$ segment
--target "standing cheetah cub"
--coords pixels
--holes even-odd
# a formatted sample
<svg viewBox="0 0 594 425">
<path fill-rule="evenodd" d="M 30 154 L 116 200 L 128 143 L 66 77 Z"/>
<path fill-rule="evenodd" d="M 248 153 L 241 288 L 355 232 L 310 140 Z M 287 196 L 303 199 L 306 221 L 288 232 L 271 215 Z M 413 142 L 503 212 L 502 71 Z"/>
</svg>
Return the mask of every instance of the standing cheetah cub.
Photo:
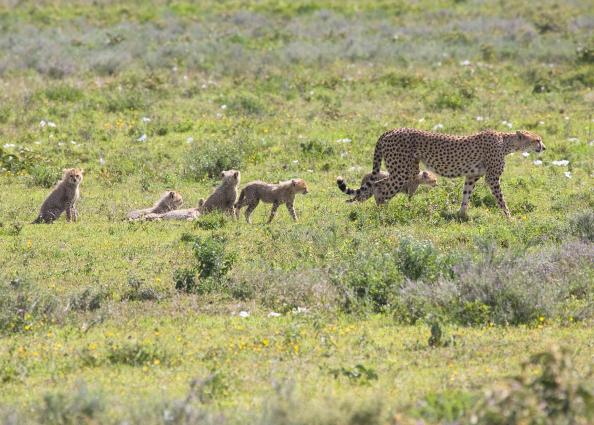
<svg viewBox="0 0 594 425">
<path fill-rule="evenodd" d="M 239 218 L 240 211 L 243 206 L 248 206 L 245 212 L 246 221 L 251 224 L 251 215 L 260 201 L 273 204 L 271 212 L 267 223 L 270 223 L 273 219 L 279 206 L 284 203 L 294 221 L 298 220 L 294 207 L 294 198 L 297 193 L 308 194 L 306 182 L 302 179 L 293 179 L 288 181 L 280 182 L 277 184 L 270 184 L 260 181 L 255 181 L 250 183 L 242 190 L 238 201 L 235 205 L 235 210 L 237 218 Z"/>
<path fill-rule="evenodd" d="M 64 169 L 62 179 L 43 203 L 38 216 L 33 222 L 33 224 L 42 223 L 51 223 L 57 219 L 65 210 L 66 214 L 66 219 L 68 222 L 72 221 L 76 222 L 78 218 L 78 213 L 76 207 L 76 203 L 80 196 L 79 187 L 83 179 L 83 169 L 72 168 L 70 169 Z"/>
<path fill-rule="evenodd" d="M 180 207 L 183 203 L 183 199 L 181 195 L 177 192 L 173 191 L 168 191 L 152 206 L 154 207 L 131 211 L 127 215 L 128 220 L 136 220 L 140 219 L 149 214 L 161 214 L 165 213 L 169 211 L 175 210 Z"/>
<path fill-rule="evenodd" d="M 437 179 L 435 175 L 429 171 L 422 171 L 412 180 L 407 182 L 401 190 L 401 192 L 408 194 L 410 200 L 420 185 L 426 185 L 432 187 L 436 185 Z M 337 183 L 340 190 L 348 195 L 356 195 L 356 190 L 348 188 L 343 178 L 341 177 L 337 177 Z M 373 173 L 368 173 L 362 178 L 360 186 L 363 187 L 369 183 L 373 183 Z M 389 177 L 389 173 L 384 171 L 380 171 L 377 178 L 377 181 L 382 180 Z M 358 197 L 356 196 L 346 202 L 350 202 L 359 201 Z"/>
<path fill-rule="evenodd" d="M 215 210 L 219 210 L 232 215 L 234 218 L 234 207 L 237 197 L 237 188 L 240 182 L 240 172 L 236 170 L 229 170 L 221 172 L 222 182 L 206 200 L 200 209 L 200 213 L 207 213 Z"/>
</svg>

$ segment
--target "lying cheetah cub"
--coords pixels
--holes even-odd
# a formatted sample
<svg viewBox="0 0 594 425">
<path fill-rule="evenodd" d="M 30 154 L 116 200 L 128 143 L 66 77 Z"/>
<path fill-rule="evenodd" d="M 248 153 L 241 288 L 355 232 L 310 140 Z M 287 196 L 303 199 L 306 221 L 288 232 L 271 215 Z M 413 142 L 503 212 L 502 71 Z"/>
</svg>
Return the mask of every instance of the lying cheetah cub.
<svg viewBox="0 0 594 425">
<path fill-rule="evenodd" d="M 294 207 L 294 198 L 297 193 L 308 194 L 306 182 L 302 179 L 293 179 L 288 181 L 280 182 L 277 184 L 270 184 L 260 181 L 255 181 L 250 183 L 242 190 L 237 203 L 235 205 L 235 209 L 236 217 L 239 218 L 240 211 L 243 206 L 248 206 L 245 212 L 246 221 L 251 224 L 251 215 L 260 201 L 273 204 L 271 212 L 268 221 L 269 224 L 273 219 L 279 206 L 284 203 L 294 221 L 298 220 Z"/>
<path fill-rule="evenodd" d="M 167 220 L 181 220 L 192 221 L 200 216 L 200 210 L 205 202 L 204 199 L 200 199 L 196 208 L 183 209 L 173 210 L 162 214 L 154 213 L 148 214 L 144 216 L 144 220 L 150 221 Z"/>
<path fill-rule="evenodd" d="M 229 170 L 221 172 L 222 182 L 206 200 L 199 209 L 201 213 L 207 213 L 215 210 L 219 210 L 234 216 L 234 205 L 237 198 L 237 190 L 240 180 L 240 172 L 236 170 Z"/>
<path fill-rule="evenodd" d="M 63 169 L 63 176 L 51 193 L 42 204 L 38 217 L 33 222 L 33 224 L 42 223 L 51 223 L 58 218 L 65 210 L 66 214 L 66 219 L 68 222 L 72 221 L 76 222 L 78 218 L 78 213 L 76 207 L 76 203 L 80 196 L 79 187 L 83 179 L 83 170 L 77 168 Z"/>
<path fill-rule="evenodd" d="M 414 194 L 418 188 L 419 185 L 423 184 L 432 187 L 436 185 L 437 179 L 435 175 L 429 171 L 422 171 L 412 180 L 406 183 L 400 192 L 407 193 L 410 199 Z M 342 177 L 337 177 L 337 183 L 340 190 L 349 195 L 356 195 L 356 190 L 349 189 Z M 368 173 L 361 179 L 361 187 L 365 186 L 369 182 L 373 181 L 372 173 Z M 389 173 L 381 170 L 378 175 L 377 181 L 379 181 L 389 177 Z M 348 202 L 352 202 L 361 200 L 356 197 L 346 201 Z"/>
<path fill-rule="evenodd" d="M 162 214 L 174 210 L 178 208 L 183 204 L 183 200 L 182 196 L 178 192 L 172 191 L 168 191 L 155 203 L 153 207 L 137 210 L 132 211 L 127 214 L 127 218 L 130 220 L 137 220 L 143 218 L 147 215 L 152 213 L 157 214 Z"/>
</svg>

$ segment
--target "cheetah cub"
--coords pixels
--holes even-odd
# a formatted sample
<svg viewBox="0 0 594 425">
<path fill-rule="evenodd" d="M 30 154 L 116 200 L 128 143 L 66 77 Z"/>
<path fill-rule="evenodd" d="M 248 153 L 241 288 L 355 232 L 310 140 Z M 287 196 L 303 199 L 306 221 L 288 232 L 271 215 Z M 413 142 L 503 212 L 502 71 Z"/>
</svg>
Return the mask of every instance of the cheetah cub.
<svg viewBox="0 0 594 425">
<path fill-rule="evenodd" d="M 429 171 L 421 171 L 414 179 L 406 183 L 400 192 L 408 194 L 410 200 L 420 185 L 426 185 L 432 187 L 436 185 L 437 177 Z M 337 183 L 340 190 L 349 195 L 356 195 L 356 190 L 349 189 L 342 177 L 337 177 Z M 361 179 L 361 187 L 365 186 L 369 182 L 373 182 L 373 173 L 368 173 Z M 379 181 L 389 177 L 389 173 L 381 170 L 378 175 L 377 181 Z M 346 202 L 352 202 L 361 200 L 356 196 Z"/>
<path fill-rule="evenodd" d="M 78 168 L 63 169 L 63 176 L 51 193 L 42 204 L 38 217 L 33 222 L 33 224 L 42 223 L 51 223 L 60 217 L 61 213 L 66 211 L 66 219 L 68 222 L 72 221 L 76 222 L 78 218 L 78 213 L 76 207 L 76 203 L 80 196 L 79 187 L 83 179 L 83 170 Z"/>
<path fill-rule="evenodd" d="M 200 216 L 200 210 L 204 203 L 204 199 L 200 199 L 196 208 L 183 209 L 173 210 L 162 214 L 156 213 L 147 214 L 144 219 L 148 221 L 173 220 L 181 220 L 192 221 Z"/>
<path fill-rule="evenodd" d="M 206 200 L 199 209 L 199 213 L 207 213 L 215 210 L 219 210 L 229 214 L 235 217 L 234 212 L 234 207 L 237 197 L 237 188 L 240 182 L 240 172 L 236 170 L 229 170 L 221 172 L 222 182 Z"/>
<path fill-rule="evenodd" d="M 248 206 L 245 212 L 246 221 L 251 224 L 251 215 L 261 200 L 263 203 L 272 203 L 272 209 L 267 223 L 270 223 L 273 219 L 279 206 L 284 203 L 294 221 L 298 220 L 294 207 L 294 199 L 296 194 L 301 193 L 305 195 L 308 191 L 306 183 L 303 179 L 292 179 L 292 180 L 280 182 L 277 184 L 270 184 L 260 181 L 255 181 L 250 183 L 242 190 L 237 203 L 235 205 L 235 210 L 237 218 L 239 218 L 240 211 L 243 206 Z"/>
<path fill-rule="evenodd" d="M 183 199 L 181 195 L 177 192 L 173 191 L 168 191 L 152 206 L 154 207 L 131 211 L 127 215 L 128 220 L 136 220 L 140 219 L 149 214 L 162 214 L 170 211 L 175 210 L 180 207 L 183 203 Z"/>
</svg>

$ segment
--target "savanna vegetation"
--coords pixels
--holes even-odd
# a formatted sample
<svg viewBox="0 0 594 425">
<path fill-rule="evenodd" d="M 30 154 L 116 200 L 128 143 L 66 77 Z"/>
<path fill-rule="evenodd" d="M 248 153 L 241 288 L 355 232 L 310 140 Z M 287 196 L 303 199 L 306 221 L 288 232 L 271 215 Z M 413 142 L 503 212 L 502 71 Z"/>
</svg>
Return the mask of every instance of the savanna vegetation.
<svg viewBox="0 0 594 425">
<path fill-rule="evenodd" d="M 594 15 L 590 1 L 428 1 L 282 0 L 174 1 L 0 1 L 0 422 L 12 424 L 120 424 L 339 424 L 478 423 L 585 424 L 593 422 L 594 292 Z M 354 186 L 371 168 L 372 151 L 379 134 L 397 126 L 465 134 L 489 128 L 508 131 L 524 129 L 539 133 L 548 149 L 543 154 L 517 153 L 509 156 L 501 185 L 513 218 L 506 221 L 482 179 L 472 196 L 467 219 L 457 217 L 463 180 L 439 178 L 436 188 L 421 187 L 412 200 L 401 194 L 381 208 L 372 203 L 348 204 L 334 182 L 339 174 Z M 271 225 L 265 225 L 270 205 L 259 205 L 250 225 L 213 212 L 194 222 L 127 222 L 126 211 L 151 205 L 167 188 L 181 192 L 188 207 L 210 194 L 222 169 L 241 169 L 243 184 L 256 179 L 274 182 L 300 176 L 308 182 L 309 194 L 296 196 L 297 224 L 283 208 Z M 67 166 L 85 168 L 78 222 L 31 225 L 45 196 Z"/>
</svg>

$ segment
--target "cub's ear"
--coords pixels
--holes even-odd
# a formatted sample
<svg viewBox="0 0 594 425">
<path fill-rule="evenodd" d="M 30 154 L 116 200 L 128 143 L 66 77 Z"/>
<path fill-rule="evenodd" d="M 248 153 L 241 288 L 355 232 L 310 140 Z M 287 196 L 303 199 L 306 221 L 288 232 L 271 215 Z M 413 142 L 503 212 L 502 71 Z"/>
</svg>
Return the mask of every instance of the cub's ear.
<svg viewBox="0 0 594 425">
<path fill-rule="evenodd" d="M 221 172 L 220 175 L 221 178 L 224 178 L 225 177 L 225 173 L 223 172 Z"/>
<path fill-rule="evenodd" d="M 239 174 L 239 171 L 235 171 L 234 173 L 234 177 L 237 178 Z"/>
<path fill-rule="evenodd" d="M 170 191 L 169 193 L 169 197 L 173 199 L 175 198 L 175 193 L 174 191 Z"/>
<path fill-rule="evenodd" d="M 424 178 L 428 178 L 428 176 L 429 176 L 427 171 L 423 171 L 422 173 L 422 177 Z"/>
<path fill-rule="evenodd" d="M 516 130 L 516 134 L 518 138 L 519 139 L 521 140 L 526 139 L 525 133 L 524 135 L 519 129 L 517 132 Z"/>
<path fill-rule="evenodd" d="M 297 181 L 294 179 L 292 179 L 291 182 L 292 186 L 296 186 L 297 185 Z"/>
</svg>

